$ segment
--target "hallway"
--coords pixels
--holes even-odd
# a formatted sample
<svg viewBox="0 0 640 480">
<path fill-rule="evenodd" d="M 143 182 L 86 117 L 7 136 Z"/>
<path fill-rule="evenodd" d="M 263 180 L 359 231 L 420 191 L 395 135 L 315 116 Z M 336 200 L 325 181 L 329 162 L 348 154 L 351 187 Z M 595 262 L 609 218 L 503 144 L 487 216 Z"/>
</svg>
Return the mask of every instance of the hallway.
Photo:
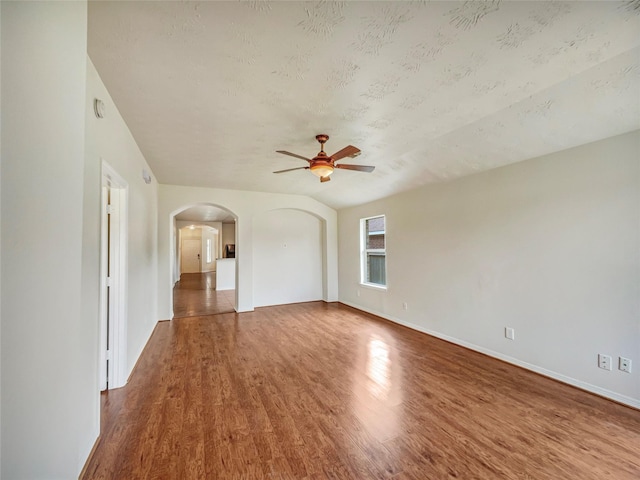
<svg viewBox="0 0 640 480">
<path fill-rule="evenodd" d="M 224 313 L 233 313 L 235 302 L 235 290 L 226 290 L 220 291 L 216 290 L 216 272 L 207 272 L 203 273 L 183 273 L 173 289 L 174 318 L 178 318 L 209 315 Z"/>
</svg>

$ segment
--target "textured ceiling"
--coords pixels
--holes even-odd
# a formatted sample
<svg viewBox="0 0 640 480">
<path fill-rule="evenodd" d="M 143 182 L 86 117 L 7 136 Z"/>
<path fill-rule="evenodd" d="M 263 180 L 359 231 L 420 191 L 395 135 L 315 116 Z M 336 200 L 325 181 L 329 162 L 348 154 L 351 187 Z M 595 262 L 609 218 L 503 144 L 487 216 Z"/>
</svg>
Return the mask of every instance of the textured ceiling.
<svg viewBox="0 0 640 480">
<path fill-rule="evenodd" d="M 335 208 L 362 203 L 428 183 L 444 181 L 575 146 L 640 128 L 640 0 L 613 2 L 509 2 L 496 0 L 476 2 L 107 2 L 89 2 L 89 55 L 160 183 L 308 195 Z M 325 150 L 330 154 L 351 143 L 362 150 L 362 155 L 347 162 L 377 166 L 373 174 L 336 170 L 331 182 L 323 183 L 306 170 L 274 175 L 272 171 L 306 165 L 301 160 L 274 153 L 281 148 L 311 158 L 320 149 L 314 138 L 319 132 L 331 135 Z"/>
<path fill-rule="evenodd" d="M 223 209 L 207 205 L 197 205 L 184 210 L 175 216 L 176 220 L 199 222 L 218 222 L 231 223 L 235 222 L 235 217 L 229 212 Z"/>
</svg>

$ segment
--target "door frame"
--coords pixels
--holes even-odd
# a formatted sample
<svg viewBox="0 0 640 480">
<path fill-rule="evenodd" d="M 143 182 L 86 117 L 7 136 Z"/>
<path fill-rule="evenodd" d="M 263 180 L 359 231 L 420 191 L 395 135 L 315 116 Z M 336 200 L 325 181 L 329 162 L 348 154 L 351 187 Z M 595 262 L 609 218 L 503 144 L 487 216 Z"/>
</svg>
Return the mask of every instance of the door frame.
<svg viewBox="0 0 640 480">
<path fill-rule="evenodd" d="M 167 297 L 170 316 L 174 319 L 173 290 L 180 277 L 180 258 L 181 252 L 180 245 L 181 239 L 177 222 L 176 216 L 188 208 L 196 206 L 209 206 L 221 209 L 230 213 L 234 217 L 234 222 L 236 249 L 237 253 L 240 242 L 238 235 L 238 215 L 230 209 L 220 204 L 207 202 L 192 202 L 184 205 L 176 209 L 169 214 L 168 236 L 169 254 L 168 262 L 169 264 L 169 276 L 168 281 L 170 294 Z M 235 267 L 236 271 L 235 280 L 235 291 L 234 310 L 238 311 L 239 272 L 238 257 L 236 257 Z M 206 222 L 195 222 L 194 225 L 206 225 Z M 221 241 L 223 231 L 219 231 L 219 241 Z"/>
<path fill-rule="evenodd" d="M 101 210 L 100 274 L 100 341 L 99 378 L 100 390 L 122 387 L 126 384 L 127 378 L 126 356 L 127 338 L 126 294 L 127 278 L 128 184 L 104 159 L 102 163 Z M 108 192 L 110 192 L 111 205 L 108 211 Z M 108 238 L 109 231 L 112 237 L 110 243 Z M 111 246 L 111 251 L 109 256 L 109 246 Z"/>
</svg>

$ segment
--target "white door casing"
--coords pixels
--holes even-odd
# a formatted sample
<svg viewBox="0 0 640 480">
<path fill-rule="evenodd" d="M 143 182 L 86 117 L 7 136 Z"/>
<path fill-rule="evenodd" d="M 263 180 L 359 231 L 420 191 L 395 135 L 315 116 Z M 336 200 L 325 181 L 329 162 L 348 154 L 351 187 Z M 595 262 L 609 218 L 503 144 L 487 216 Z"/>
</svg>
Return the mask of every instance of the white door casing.
<svg viewBox="0 0 640 480">
<path fill-rule="evenodd" d="M 123 386 L 126 382 L 126 327 L 127 237 L 127 211 L 128 189 L 127 183 L 103 160 L 102 167 L 102 193 L 100 295 L 100 339 L 99 380 L 100 391 Z"/>
</svg>

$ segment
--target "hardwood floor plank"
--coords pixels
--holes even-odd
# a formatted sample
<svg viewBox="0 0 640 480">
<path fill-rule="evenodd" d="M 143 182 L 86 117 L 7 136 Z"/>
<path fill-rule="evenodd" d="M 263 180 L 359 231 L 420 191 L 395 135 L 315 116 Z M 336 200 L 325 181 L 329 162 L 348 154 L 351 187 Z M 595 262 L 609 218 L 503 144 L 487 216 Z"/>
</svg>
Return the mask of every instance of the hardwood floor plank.
<svg viewBox="0 0 640 480">
<path fill-rule="evenodd" d="M 86 469 L 84 479 L 403 479 L 581 479 L 637 480 L 640 476 L 640 412 L 480 354 L 376 318 L 341 305 L 317 302 L 259 309 L 254 312 L 183 318 L 159 323 L 141 357 L 127 387 L 103 394 L 103 425 L 101 437 Z"/>
<path fill-rule="evenodd" d="M 173 302 L 174 318 L 179 318 L 227 313 L 235 311 L 235 290 L 226 290 L 220 291 L 216 290 L 216 272 L 204 272 L 202 273 L 185 273 L 181 274 L 180 279 L 173 288 Z"/>
</svg>

